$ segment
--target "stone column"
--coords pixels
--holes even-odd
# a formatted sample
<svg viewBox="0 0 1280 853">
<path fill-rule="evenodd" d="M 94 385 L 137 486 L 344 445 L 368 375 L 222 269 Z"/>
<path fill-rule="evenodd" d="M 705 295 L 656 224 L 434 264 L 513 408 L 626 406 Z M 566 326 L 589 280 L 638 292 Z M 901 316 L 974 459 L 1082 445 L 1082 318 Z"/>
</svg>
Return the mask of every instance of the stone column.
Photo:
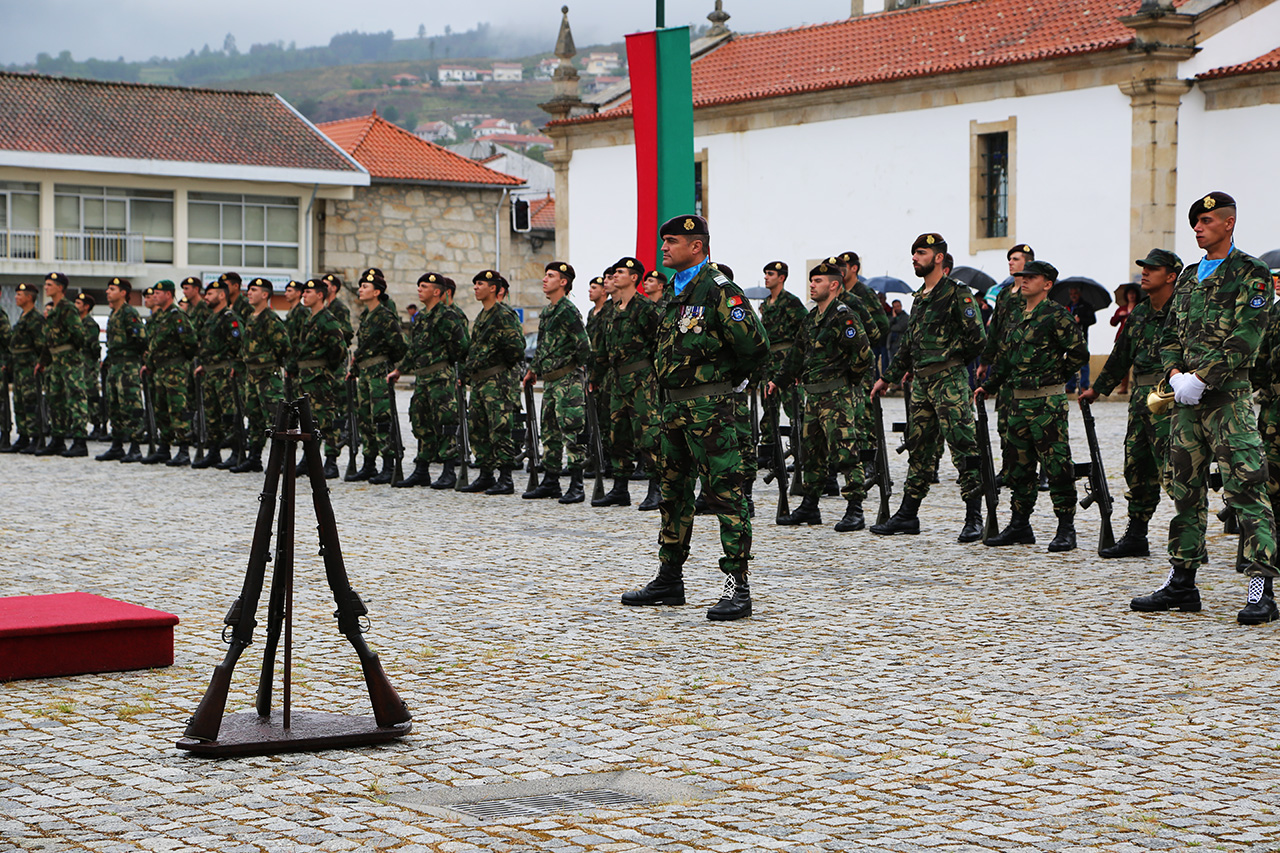
<svg viewBox="0 0 1280 853">
<path fill-rule="evenodd" d="M 1191 87 L 1190 82 L 1174 79 L 1140 79 L 1121 84 L 1120 89 L 1131 98 L 1132 113 L 1130 258 L 1142 258 L 1152 248 L 1159 247 L 1173 250 L 1179 219 L 1177 208 L 1178 116 L 1181 98 Z"/>
</svg>

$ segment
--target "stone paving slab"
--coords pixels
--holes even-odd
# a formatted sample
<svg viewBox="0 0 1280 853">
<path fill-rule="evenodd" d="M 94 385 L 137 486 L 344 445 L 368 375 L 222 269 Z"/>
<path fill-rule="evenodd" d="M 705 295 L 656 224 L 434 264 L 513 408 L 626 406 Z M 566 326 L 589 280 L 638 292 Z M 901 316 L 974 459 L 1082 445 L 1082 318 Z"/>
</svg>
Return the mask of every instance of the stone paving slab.
<svg viewBox="0 0 1280 853">
<path fill-rule="evenodd" d="M 0 684 L 0 850 L 193 851 L 395 850 L 400 851 L 1021 851 L 1280 850 L 1280 752 L 1273 626 L 1242 628 L 1233 623 L 1245 589 L 1232 567 L 1236 542 L 1211 521 L 1211 564 L 1202 574 L 1203 614 L 1137 615 L 1127 600 L 1160 584 L 1164 559 L 1106 561 L 1095 557 L 1096 513 L 1080 514 L 1081 550 L 1061 556 L 1043 552 L 1055 523 L 1045 494 L 1033 519 L 1041 544 L 1000 549 L 954 543 L 962 512 L 949 459 L 922 513 L 923 535 L 891 538 L 833 532 L 841 501 L 823 501 L 826 527 L 791 529 L 773 526 L 774 496 L 761 481 L 753 563 L 756 616 L 738 623 L 710 624 L 703 613 L 720 591 L 714 519 L 697 519 L 684 608 L 626 609 L 616 599 L 654 572 L 657 514 L 336 482 L 331 492 L 351 579 L 371 611 L 370 643 L 415 716 L 413 734 L 393 745 L 335 752 L 209 760 L 173 748 L 226 647 L 219 641 L 223 616 L 242 583 L 261 477 L 5 455 L 0 458 L 0 555 L 6 596 L 84 590 L 179 614 L 173 668 Z M 397 804 L 396 800 L 457 788 L 626 771 L 694 786 L 706 799 L 463 824 Z M 294 693 L 297 708 L 368 714 L 359 663 L 334 624 L 309 521 L 308 486 L 299 489 Z M 1123 532 L 1122 403 L 1095 405 L 1117 511 L 1116 534 Z M 241 658 L 227 711 L 251 708 L 261 652 L 257 643 Z M 1071 429 L 1076 459 L 1087 458 L 1077 413 Z M 890 454 L 897 484 L 905 478 L 906 455 Z M 890 399 L 885 420 L 901 419 L 901 399 Z M 1171 508 L 1164 502 L 1152 529 L 1166 526 Z"/>
</svg>

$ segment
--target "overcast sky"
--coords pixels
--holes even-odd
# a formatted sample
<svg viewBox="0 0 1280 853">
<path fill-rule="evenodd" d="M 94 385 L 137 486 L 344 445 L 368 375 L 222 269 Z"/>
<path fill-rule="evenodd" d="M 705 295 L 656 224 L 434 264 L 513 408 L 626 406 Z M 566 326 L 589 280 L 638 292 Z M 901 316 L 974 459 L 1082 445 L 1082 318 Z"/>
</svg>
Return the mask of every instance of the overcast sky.
<svg viewBox="0 0 1280 853">
<path fill-rule="evenodd" d="M 354 30 L 369 32 L 393 30 L 398 38 L 412 37 L 423 24 L 429 34 L 441 34 L 446 24 L 456 31 L 469 29 L 482 21 L 545 32 L 549 50 L 554 44 L 563 0 L 478 0 L 460 3 L 437 0 L 383 0 L 367 3 L 338 0 L 265 2 L 261 0 L 221 0 L 211 3 L 163 0 L 0 0 L 0 63 L 31 62 L 40 51 L 55 55 L 69 49 L 76 60 L 87 58 L 141 60 L 155 56 L 179 57 L 206 44 L 217 50 L 230 32 L 243 52 L 253 43 L 296 42 L 298 47 L 327 44 L 333 34 Z M 725 11 L 731 14 L 730 29 L 747 32 L 835 20 L 849 15 L 850 0 L 724 0 Z M 653 28 L 655 3 L 611 0 L 567 0 L 576 43 L 584 44 L 615 41 L 628 32 Z M 667 25 L 703 23 L 715 0 L 666 0 Z"/>
</svg>

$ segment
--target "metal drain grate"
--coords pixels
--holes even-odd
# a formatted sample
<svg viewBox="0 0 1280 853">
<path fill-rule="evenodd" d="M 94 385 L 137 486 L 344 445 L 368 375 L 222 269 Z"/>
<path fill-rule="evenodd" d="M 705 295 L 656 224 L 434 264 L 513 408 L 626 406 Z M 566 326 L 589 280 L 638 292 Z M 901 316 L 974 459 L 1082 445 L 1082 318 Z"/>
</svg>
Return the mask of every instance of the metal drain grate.
<svg viewBox="0 0 1280 853">
<path fill-rule="evenodd" d="M 480 820 L 511 817 L 533 817 L 588 808 L 597 808 L 623 805 L 646 804 L 646 800 L 631 794 L 609 789 L 598 789 L 585 791 L 489 800 L 455 804 L 450 807 Z"/>
</svg>

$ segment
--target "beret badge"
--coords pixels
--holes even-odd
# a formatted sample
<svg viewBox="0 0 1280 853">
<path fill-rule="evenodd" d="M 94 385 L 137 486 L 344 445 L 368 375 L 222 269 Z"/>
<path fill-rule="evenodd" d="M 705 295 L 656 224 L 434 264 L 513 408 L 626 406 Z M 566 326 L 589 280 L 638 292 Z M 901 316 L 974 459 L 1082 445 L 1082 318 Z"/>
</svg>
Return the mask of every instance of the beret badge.
<svg viewBox="0 0 1280 853">
<path fill-rule="evenodd" d="M 686 218 L 683 226 L 684 230 L 688 231 L 692 231 L 697 226 L 692 218 Z"/>
<path fill-rule="evenodd" d="M 1205 210 L 1212 210 L 1216 205 L 1216 200 L 1211 196 L 1207 196 L 1203 199 L 1202 204 Z"/>
</svg>

